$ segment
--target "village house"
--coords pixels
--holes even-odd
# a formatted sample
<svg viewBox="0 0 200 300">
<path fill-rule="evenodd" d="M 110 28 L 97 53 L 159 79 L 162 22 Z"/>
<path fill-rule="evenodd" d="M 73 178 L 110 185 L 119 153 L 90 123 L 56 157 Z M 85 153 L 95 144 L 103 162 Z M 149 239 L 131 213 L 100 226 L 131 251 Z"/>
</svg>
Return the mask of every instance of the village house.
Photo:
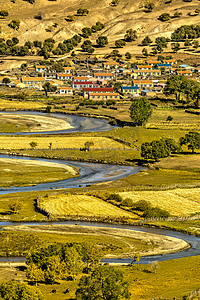
<svg viewBox="0 0 200 300">
<path fill-rule="evenodd" d="M 120 98 L 120 94 L 118 93 L 89 93 L 88 95 L 88 99 L 91 100 L 98 100 L 96 101 L 105 100 L 119 100 Z"/>
<path fill-rule="evenodd" d="M 74 79 L 74 81 L 79 81 L 84 82 L 91 81 L 90 78 L 91 77 L 85 76 L 75 76 Z"/>
<path fill-rule="evenodd" d="M 142 80 L 144 79 L 140 80 L 135 80 L 134 78 L 133 82 L 133 86 L 135 86 L 141 89 L 152 88 L 153 88 L 154 85 L 152 80 Z"/>
<path fill-rule="evenodd" d="M 137 78 L 138 76 L 147 77 L 154 77 L 161 76 L 161 70 L 159 69 L 154 69 L 150 70 L 148 69 L 146 70 L 133 70 L 133 72 L 132 77 Z"/>
<path fill-rule="evenodd" d="M 104 70 L 115 69 L 119 67 L 119 64 L 118 63 L 114 61 L 109 61 L 111 62 L 104 62 L 103 61 L 102 66 Z"/>
<path fill-rule="evenodd" d="M 174 65 L 172 64 L 177 64 L 177 63 L 176 59 L 170 59 L 166 60 L 161 61 L 165 64 L 169 64 Z"/>
<path fill-rule="evenodd" d="M 74 73 L 72 72 L 76 69 L 73 67 L 63 67 L 64 69 L 64 73 L 69 74 Z"/>
<path fill-rule="evenodd" d="M 111 73 L 94 73 L 94 77 L 98 79 L 99 80 L 113 80 L 113 74 Z"/>
<path fill-rule="evenodd" d="M 87 99 L 90 92 L 92 94 L 99 93 L 97 94 L 102 93 L 113 93 L 115 92 L 113 88 L 108 88 L 96 87 L 94 88 L 83 88 L 83 94 L 86 99 L 87 96 Z"/>
<path fill-rule="evenodd" d="M 121 88 L 121 92 L 125 94 L 135 94 L 133 95 L 138 94 L 140 93 L 139 88 L 138 86 L 122 86 Z"/>
<path fill-rule="evenodd" d="M 59 87 L 58 89 L 58 93 L 62 95 L 68 96 L 69 94 L 69 96 L 73 95 L 73 88 L 71 87 L 66 87 L 62 86 L 64 87 Z"/>
<path fill-rule="evenodd" d="M 20 79 L 21 83 L 23 83 L 26 87 L 41 88 L 42 88 L 42 86 L 45 82 L 46 81 L 44 77 L 23 77 Z"/>
<path fill-rule="evenodd" d="M 138 70 L 151 70 L 152 68 L 152 66 L 150 65 L 137 65 L 136 68 Z"/>
<path fill-rule="evenodd" d="M 42 65 L 38 65 L 35 67 L 35 71 L 38 72 L 45 73 L 43 72 L 47 71 L 48 68 L 46 66 Z"/>
<path fill-rule="evenodd" d="M 71 80 L 72 81 L 74 77 L 73 76 L 72 74 L 64 73 L 60 74 L 59 72 L 56 77 L 58 80 L 62 80 L 66 81 Z"/>
<path fill-rule="evenodd" d="M 170 64 L 165 63 L 167 64 L 163 63 L 160 63 L 162 64 L 157 64 L 156 67 L 158 69 L 164 68 L 170 72 L 171 72 L 172 65 Z"/>
<path fill-rule="evenodd" d="M 154 60 L 156 61 L 152 60 L 148 60 L 150 61 L 145 61 L 147 65 L 154 66 L 158 64 L 161 64 L 163 62 L 156 60 L 158 61 Z"/>
<path fill-rule="evenodd" d="M 176 75 L 183 75 L 188 76 L 192 76 L 192 74 L 191 70 L 184 70 L 180 69 L 182 70 L 177 70 L 176 73 Z"/>
<path fill-rule="evenodd" d="M 72 87 L 73 89 L 77 89 L 90 88 L 99 87 L 99 85 L 94 83 L 90 81 L 83 82 L 81 81 L 76 81 L 72 82 Z"/>
</svg>

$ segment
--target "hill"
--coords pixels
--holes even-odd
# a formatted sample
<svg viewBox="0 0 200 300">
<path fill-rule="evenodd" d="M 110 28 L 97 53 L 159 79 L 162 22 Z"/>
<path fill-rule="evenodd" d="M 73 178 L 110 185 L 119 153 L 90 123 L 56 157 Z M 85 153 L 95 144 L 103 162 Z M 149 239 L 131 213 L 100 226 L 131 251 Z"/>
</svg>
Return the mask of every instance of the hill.
<svg viewBox="0 0 200 300">
<path fill-rule="evenodd" d="M 88 0 L 84 1 L 76 0 L 58 0 L 54 1 L 42 0 L 37 0 L 32 4 L 27 1 L 19 0 L 14 0 L 10 1 L 2 0 L 1 5 L 1 10 L 7 10 L 9 14 L 5 19 L 1 19 L 1 37 L 8 38 L 16 36 L 20 39 L 20 45 L 27 41 L 42 40 L 52 37 L 58 42 L 71 37 L 75 34 L 80 33 L 83 27 L 90 27 L 98 21 L 105 23 L 105 28 L 101 31 L 92 35 L 91 41 L 95 41 L 98 35 L 107 35 L 109 42 L 108 47 L 113 47 L 115 40 L 123 38 L 127 29 L 131 28 L 137 31 L 138 37 L 137 41 L 129 43 L 123 50 L 128 52 L 130 47 L 132 53 L 139 51 L 137 46 L 145 36 L 149 35 L 153 40 L 158 36 L 170 37 L 174 30 L 182 25 L 195 25 L 200 24 L 200 20 L 199 16 L 194 10 L 200 8 L 199 1 L 193 0 L 188 3 L 181 0 L 176 1 L 152 0 L 155 6 L 151 12 L 145 11 L 144 6 L 147 1 L 127 0 L 121 0 L 117 6 L 110 6 L 110 0 Z M 182 15 L 177 18 L 172 18 L 168 21 L 162 22 L 157 18 L 164 13 L 168 13 L 172 16 L 179 11 Z M 20 27 L 17 32 L 8 26 L 9 22 L 16 19 L 20 19 Z M 89 14 L 85 16 L 80 16 L 76 15 L 78 8 L 88 8 Z M 71 22 L 67 21 L 65 17 L 75 15 L 75 20 Z M 107 47 L 97 51 L 106 52 Z M 40 20 L 35 18 L 39 16 Z M 140 47 L 140 53 L 143 47 Z"/>
</svg>

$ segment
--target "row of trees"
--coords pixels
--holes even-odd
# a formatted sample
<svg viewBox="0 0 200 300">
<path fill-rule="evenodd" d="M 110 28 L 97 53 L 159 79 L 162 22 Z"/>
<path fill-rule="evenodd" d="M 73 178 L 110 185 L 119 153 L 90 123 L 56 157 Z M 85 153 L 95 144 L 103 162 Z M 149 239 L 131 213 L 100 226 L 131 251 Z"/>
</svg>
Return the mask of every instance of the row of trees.
<svg viewBox="0 0 200 300">
<path fill-rule="evenodd" d="M 194 107 L 199 107 L 200 91 L 200 85 L 199 83 L 187 78 L 186 76 L 182 75 L 172 75 L 167 81 L 164 90 L 164 94 L 167 96 L 175 95 L 176 102 L 185 102 L 188 104 L 196 106 Z M 181 99 L 181 95 L 182 97 L 184 99 Z"/>
<path fill-rule="evenodd" d="M 195 150 L 196 149 L 200 149 L 200 134 L 197 132 L 192 132 L 192 131 L 184 135 L 186 136 L 180 138 L 178 143 L 177 143 L 172 139 L 167 138 L 144 143 L 141 146 L 141 157 L 145 158 L 146 159 L 152 159 L 156 161 L 161 158 L 167 157 L 173 152 L 180 152 L 181 148 L 183 145 L 187 146 L 188 150 L 192 150 L 193 154 Z"/>
</svg>

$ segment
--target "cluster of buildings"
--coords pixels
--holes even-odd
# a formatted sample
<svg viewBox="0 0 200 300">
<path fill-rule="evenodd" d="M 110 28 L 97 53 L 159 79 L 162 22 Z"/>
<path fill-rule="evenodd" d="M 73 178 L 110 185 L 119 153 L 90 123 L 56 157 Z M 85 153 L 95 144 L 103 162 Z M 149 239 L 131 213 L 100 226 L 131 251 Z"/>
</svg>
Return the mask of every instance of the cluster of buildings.
<svg viewBox="0 0 200 300">
<path fill-rule="evenodd" d="M 101 100 L 119 100 L 120 98 L 135 97 L 140 95 L 147 96 L 154 96 L 158 93 L 161 93 L 165 85 L 167 77 L 173 74 L 195 77 L 200 73 L 200 67 L 194 68 L 187 65 L 178 65 L 176 60 L 172 59 L 160 61 L 152 60 L 147 60 L 140 64 L 131 64 L 125 61 L 122 64 L 116 61 L 102 60 L 89 60 L 84 59 L 78 61 L 76 60 L 72 61 L 73 66 L 62 67 L 62 72 L 51 71 L 51 66 L 45 65 L 37 65 L 33 67 L 29 67 L 27 73 L 29 77 L 25 76 L 21 76 L 17 85 L 22 88 L 33 88 L 37 90 L 42 90 L 44 84 L 48 81 L 53 85 L 57 87 L 57 95 L 71 96 L 77 93 L 86 99 L 98 101 Z M 121 88 L 116 90 L 115 85 L 119 81 Z"/>
</svg>

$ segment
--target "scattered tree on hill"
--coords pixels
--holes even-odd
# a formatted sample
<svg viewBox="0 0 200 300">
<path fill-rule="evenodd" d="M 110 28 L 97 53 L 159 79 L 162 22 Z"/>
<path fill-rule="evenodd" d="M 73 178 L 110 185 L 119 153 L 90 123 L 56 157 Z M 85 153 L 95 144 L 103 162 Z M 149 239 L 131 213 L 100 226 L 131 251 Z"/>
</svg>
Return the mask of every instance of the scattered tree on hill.
<svg viewBox="0 0 200 300">
<path fill-rule="evenodd" d="M 199 41 L 198 40 L 194 40 L 193 43 L 193 48 L 195 49 L 199 48 Z"/>
<path fill-rule="evenodd" d="M 200 25 L 183 25 L 175 30 L 171 35 L 171 39 L 174 41 L 183 41 L 187 39 L 192 40 L 200 37 Z"/>
<path fill-rule="evenodd" d="M 9 14 L 7 10 L 1 10 L 0 13 L 0 17 L 4 18 L 8 16 Z"/>
<path fill-rule="evenodd" d="M 180 49 L 180 43 L 176 43 L 178 42 L 174 43 L 171 43 L 171 47 L 173 51 L 173 52 L 177 53 Z"/>
<path fill-rule="evenodd" d="M 75 15 L 66 15 L 68 16 L 64 19 L 68 22 L 72 22 L 75 21 Z"/>
<path fill-rule="evenodd" d="M 144 6 L 145 8 L 148 12 L 151 12 L 155 6 L 153 2 L 147 2 L 147 4 L 146 2 Z"/>
<path fill-rule="evenodd" d="M 179 142 L 180 142 L 181 147 L 183 145 L 187 145 L 188 149 L 188 150 L 192 150 L 193 154 L 195 150 L 196 149 L 200 149 L 200 133 L 196 132 L 189 132 L 189 133 L 184 136 L 186 137 L 181 137 Z"/>
<path fill-rule="evenodd" d="M 19 30 L 20 25 L 20 21 L 18 20 L 12 20 L 8 25 L 9 27 L 17 31 Z"/>
<path fill-rule="evenodd" d="M 82 36 L 85 38 L 87 38 L 92 35 L 92 31 L 89 27 L 86 27 L 82 28 Z"/>
<path fill-rule="evenodd" d="M 133 101 L 132 104 L 130 108 L 130 114 L 131 118 L 136 125 L 140 126 L 146 123 L 151 115 L 152 113 L 152 109 L 151 105 L 147 102 L 145 98 L 141 98 Z"/>
<path fill-rule="evenodd" d="M 146 36 L 142 41 L 142 45 L 145 46 L 147 46 L 152 43 L 152 41 L 149 36 Z"/>
<path fill-rule="evenodd" d="M 163 22 L 167 21 L 171 19 L 171 17 L 169 13 L 165 13 L 161 14 L 158 18 L 158 20 L 162 21 Z"/>
<path fill-rule="evenodd" d="M 81 46 L 81 47 L 84 52 L 93 53 L 94 51 L 94 47 L 93 49 L 92 44 L 90 40 L 85 40 Z"/>
<path fill-rule="evenodd" d="M 88 15 L 89 14 L 89 10 L 85 8 L 83 9 L 84 8 L 79 8 L 77 11 L 77 15 L 79 15 L 83 16 L 84 15 Z"/>
<path fill-rule="evenodd" d="M 87 300 L 98 299 L 107 300 L 114 299 L 112 300 L 125 299 L 130 299 L 130 294 L 128 290 L 128 285 L 123 279 L 123 272 L 116 270 L 112 267 L 108 266 L 101 266 L 94 270 L 90 276 L 85 276 L 81 277 L 76 294 L 76 300 Z"/>
<path fill-rule="evenodd" d="M 125 41 L 127 42 L 131 42 L 137 40 L 137 34 L 136 30 L 130 29 L 129 28 L 126 32 L 125 37 Z"/>
<path fill-rule="evenodd" d="M 148 57 L 149 54 L 147 49 L 145 48 L 143 48 L 142 53 L 145 57 Z"/>
<path fill-rule="evenodd" d="M 108 38 L 105 36 L 99 36 L 96 41 L 96 42 L 99 47 L 103 47 L 108 44 Z"/>
<path fill-rule="evenodd" d="M 183 14 L 180 12 L 176 11 L 173 16 L 173 18 L 177 18 L 181 16 Z"/>
<path fill-rule="evenodd" d="M 10 79 L 11 78 L 5 77 L 4 77 L 2 81 L 2 83 L 7 84 L 9 84 L 11 82 Z"/>
<path fill-rule="evenodd" d="M 58 87 L 52 86 L 50 82 L 47 82 L 42 86 L 45 92 L 46 98 L 48 96 L 48 92 L 54 92 L 58 89 L 56 88 Z"/>
<path fill-rule="evenodd" d="M 23 300 L 42 300 L 44 299 L 43 296 L 40 291 L 39 291 L 34 287 L 32 287 L 25 283 L 14 281 L 6 281 L 8 282 L 1 283 L 0 286 L 0 297 L 1 295 L 2 299 Z"/>
<path fill-rule="evenodd" d="M 120 0 L 112 0 L 110 4 L 112 6 L 117 6 L 120 2 Z"/>
<path fill-rule="evenodd" d="M 31 263 L 27 268 L 26 272 L 26 276 L 30 281 L 34 282 L 37 287 L 38 282 L 44 281 L 44 279 L 45 279 L 43 270 L 39 268 L 33 263 Z"/>
<path fill-rule="evenodd" d="M 116 40 L 115 43 L 116 48 L 121 48 L 126 45 L 126 42 L 124 40 L 120 39 L 118 40 Z"/>
<path fill-rule="evenodd" d="M 170 123 L 173 119 L 173 118 L 170 114 L 166 119 L 166 121 Z"/>
<path fill-rule="evenodd" d="M 130 52 L 126 52 L 125 54 L 125 58 L 128 60 L 129 60 L 133 57 L 132 56 Z"/>
<path fill-rule="evenodd" d="M 92 31 L 94 32 L 101 31 L 105 26 L 105 24 L 101 22 L 97 21 L 99 22 L 95 22 L 97 23 L 91 27 Z"/>
</svg>

